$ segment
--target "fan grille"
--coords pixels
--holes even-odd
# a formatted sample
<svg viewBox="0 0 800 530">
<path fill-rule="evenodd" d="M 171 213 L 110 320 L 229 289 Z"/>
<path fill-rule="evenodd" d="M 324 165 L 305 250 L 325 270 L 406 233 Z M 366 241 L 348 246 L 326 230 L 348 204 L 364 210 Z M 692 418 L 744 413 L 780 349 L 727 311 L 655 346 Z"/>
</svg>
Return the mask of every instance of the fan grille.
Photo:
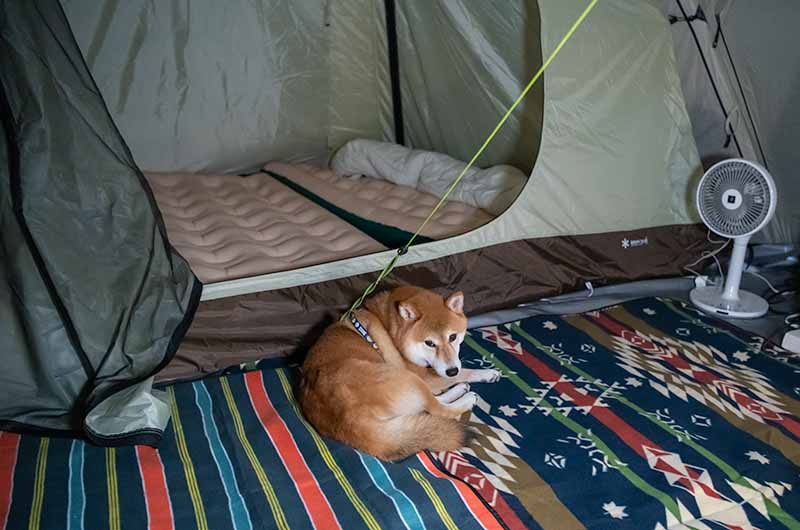
<svg viewBox="0 0 800 530">
<path fill-rule="evenodd" d="M 765 175 L 754 166 L 738 160 L 731 160 L 717 165 L 706 173 L 700 183 L 698 194 L 698 206 L 705 222 L 712 231 L 726 237 L 736 237 L 749 234 L 761 228 L 770 214 L 770 206 L 774 198 Z"/>
</svg>

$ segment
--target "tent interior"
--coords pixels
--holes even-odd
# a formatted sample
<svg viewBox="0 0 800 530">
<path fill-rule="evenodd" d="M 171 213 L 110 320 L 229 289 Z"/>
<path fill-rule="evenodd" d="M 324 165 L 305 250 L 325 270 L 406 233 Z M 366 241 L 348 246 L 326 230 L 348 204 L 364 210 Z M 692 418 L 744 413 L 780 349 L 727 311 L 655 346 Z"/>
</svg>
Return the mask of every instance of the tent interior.
<svg viewBox="0 0 800 530">
<path fill-rule="evenodd" d="M 519 2 L 500 17 L 500 4 L 401 4 L 393 8 L 392 37 L 387 36 L 386 7 L 382 2 L 313 2 L 219 6 L 213 4 L 180 8 L 148 4 L 106 5 L 104 10 L 89 2 L 67 2 L 65 10 L 83 54 L 114 119 L 156 196 L 172 242 L 207 287 L 229 280 L 261 276 L 399 248 L 418 226 L 542 61 L 538 33 L 537 3 Z M 543 89 L 539 86 L 523 103 L 475 166 L 495 171 L 470 173 L 445 207 L 421 235 L 420 243 L 468 232 L 502 213 L 520 192 L 535 162 L 542 128 Z M 205 290 L 204 299 L 242 293 L 216 285 Z M 231 175 L 251 174 L 246 180 L 232 179 Z M 226 36 L 204 41 L 202 34 Z M 397 149 L 378 141 L 424 152 Z M 452 90 L 467 83 L 471 90 Z"/>
<path fill-rule="evenodd" d="M 650 295 L 685 300 L 695 280 L 723 282 L 729 251 L 702 222 L 695 205 L 695 188 L 704 171 L 720 160 L 738 157 L 762 164 L 774 178 L 779 198 L 775 216 L 748 246 L 745 286 L 769 298 L 768 316 L 736 324 L 778 343 L 796 323 L 800 229 L 800 167 L 799 55 L 793 40 L 799 13 L 790 1 L 676 0 L 204 0 L 161 2 L 142 0 L 32 0 L 0 2 L 0 98 L 5 142 L 0 143 L 0 227 L 0 357 L 9 368 L 0 374 L 0 432 L 76 437 L 98 445 L 159 444 L 178 412 L 173 386 L 256 368 L 265 359 L 296 361 L 396 256 L 398 264 L 380 288 L 412 284 L 442 292 L 463 291 L 471 328 L 554 314 L 580 313 Z M 4 524 L 3 498 L 4 463 L 0 454 L 0 524 Z"/>
</svg>

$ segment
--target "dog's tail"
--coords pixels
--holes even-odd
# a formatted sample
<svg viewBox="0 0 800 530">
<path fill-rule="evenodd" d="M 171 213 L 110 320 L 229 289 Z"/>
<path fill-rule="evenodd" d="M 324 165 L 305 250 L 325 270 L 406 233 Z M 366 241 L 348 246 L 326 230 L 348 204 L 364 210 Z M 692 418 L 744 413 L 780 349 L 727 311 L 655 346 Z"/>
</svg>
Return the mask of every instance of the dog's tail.
<svg viewBox="0 0 800 530">
<path fill-rule="evenodd" d="M 385 460 L 399 460 L 424 450 L 430 450 L 436 452 L 457 450 L 465 445 L 467 441 L 467 435 L 464 425 L 456 420 L 423 413 L 418 415 L 398 417 L 388 421 L 387 427 L 384 431 L 388 443 L 384 445 L 385 450 L 381 456 Z"/>
</svg>

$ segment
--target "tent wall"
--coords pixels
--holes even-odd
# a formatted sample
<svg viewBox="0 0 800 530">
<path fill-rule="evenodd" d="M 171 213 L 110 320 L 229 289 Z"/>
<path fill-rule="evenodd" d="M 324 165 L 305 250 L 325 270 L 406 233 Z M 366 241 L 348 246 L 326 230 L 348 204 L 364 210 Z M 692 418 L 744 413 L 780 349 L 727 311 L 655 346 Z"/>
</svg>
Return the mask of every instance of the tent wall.
<svg viewBox="0 0 800 530">
<path fill-rule="evenodd" d="M 756 236 L 756 240 L 777 243 L 800 243 L 800 203 L 794 198 L 800 195 L 800 182 L 796 169 L 800 163 L 800 152 L 795 143 L 800 136 L 800 108 L 796 103 L 800 98 L 800 55 L 797 51 L 796 32 L 800 17 L 796 2 L 785 0 L 767 0 L 759 2 L 736 2 L 728 0 L 663 0 L 664 13 L 682 19 L 687 15 L 694 16 L 700 7 L 705 17 L 688 23 L 682 20 L 672 25 L 682 84 L 699 150 L 706 166 L 726 157 L 743 157 L 760 162 L 768 168 L 776 181 L 779 193 L 779 202 L 774 220 Z"/>
<path fill-rule="evenodd" d="M 504 113 L 521 92 L 542 61 L 538 2 L 534 0 L 450 0 L 433 2 L 397 1 L 397 23 L 399 58 L 403 103 L 403 118 L 408 146 L 440 151 L 462 160 L 469 160 Z M 541 137 L 544 91 L 541 82 L 524 100 L 477 163 L 483 167 L 500 164 L 512 164 L 529 174 L 536 157 Z"/>
<path fill-rule="evenodd" d="M 149 388 L 153 373 L 170 360 L 190 322 L 199 298 L 200 286 L 188 266 L 170 247 L 155 204 L 143 177 L 109 115 L 86 66 L 57 0 L 0 3 L 0 134 L 0 363 L 0 429 L 83 435 L 100 444 L 156 443 L 169 418 L 169 405 Z"/>
<path fill-rule="evenodd" d="M 251 170 L 270 160 L 295 161 L 324 158 L 348 140 L 359 137 L 395 141 L 394 121 L 388 59 L 385 0 L 271 0 L 218 2 L 197 0 L 188 3 L 103 0 L 69 0 L 64 5 L 80 45 L 111 112 L 129 143 L 137 163 L 145 170 L 233 173 Z M 396 13 L 407 145 L 443 152 L 467 160 L 527 81 L 540 59 L 536 0 L 494 0 L 490 2 L 460 1 L 397 2 Z M 541 125 L 541 90 L 531 96 L 497 139 L 481 164 L 514 163 L 527 172 L 535 159 Z"/>
<path fill-rule="evenodd" d="M 268 158 L 295 159 L 325 155 L 327 139 L 329 72 L 323 1 L 304 1 L 193 0 L 189 2 L 152 2 L 148 0 L 73 0 L 65 3 L 66 12 L 88 64 L 114 117 L 130 146 L 136 161 L 144 171 L 234 172 L 256 167 Z"/>
<path fill-rule="evenodd" d="M 388 59 L 385 4 L 383 0 L 339 0 L 327 2 L 328 15 L 326 28 L 329 45 L 330 89 L 328 97 L 329 116 L 327 148 L 332 151 L 354 138 L 367 138 L 395 142 L 394 121 Z"/>
</svg>

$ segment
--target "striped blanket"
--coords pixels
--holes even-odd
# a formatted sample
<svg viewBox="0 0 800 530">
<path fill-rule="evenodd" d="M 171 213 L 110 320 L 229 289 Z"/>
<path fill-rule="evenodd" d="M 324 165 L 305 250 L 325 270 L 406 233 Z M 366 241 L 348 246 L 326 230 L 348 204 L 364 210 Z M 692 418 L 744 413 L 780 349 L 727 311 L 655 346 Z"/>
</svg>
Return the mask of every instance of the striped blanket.
<svg viewBox="0 0 800 530">
<path fill-rule="evenodd" d="M 174 420 L 158 450 L 146 447 L 100 448 L 72 440 L 0 433 L 0 529 L 133 529 L 390 528 L 699 529 L 800 528 L 800 362 L 757 337 L 703 316 L 678 302 L 649 298 L 580 315 L 540 317 L 470 331 L 461 352 L 465 367 L 496 367 L 505 374 L 499 383 L 477 387 L 481 399 L 467 420 L 476 435 L 469 447 L 458 453 L 421 454 L 398 463 L 387 464 L 319 436 L 300 416 L 292 392 L 297 369 L 263 364 L 205 380 L 168 387 Z"/>
</svg>

